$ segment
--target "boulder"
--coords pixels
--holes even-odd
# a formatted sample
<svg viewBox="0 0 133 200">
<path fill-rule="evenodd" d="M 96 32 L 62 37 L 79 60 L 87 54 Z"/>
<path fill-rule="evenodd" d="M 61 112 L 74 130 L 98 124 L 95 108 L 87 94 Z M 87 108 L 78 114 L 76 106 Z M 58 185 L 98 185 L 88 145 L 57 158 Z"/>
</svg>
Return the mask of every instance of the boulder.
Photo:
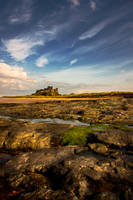
<svg viewBox="0 0 133 200">
<path fill-rule="evenodd" d="M 103 154 L 107 155 L 109 152 L 109 150 L 105 144 L 99 143 L 90 143 L 87 145 L 91 148 L 90 149 L 97 153 L 102 154 Z"/>
</svg>

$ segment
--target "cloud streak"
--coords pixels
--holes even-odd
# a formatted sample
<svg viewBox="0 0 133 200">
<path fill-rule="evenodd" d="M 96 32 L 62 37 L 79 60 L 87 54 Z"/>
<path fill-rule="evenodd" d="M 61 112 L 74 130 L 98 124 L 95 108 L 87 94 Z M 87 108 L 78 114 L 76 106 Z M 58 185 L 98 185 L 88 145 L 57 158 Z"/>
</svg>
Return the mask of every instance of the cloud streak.
<svg viewBox="0 0 133 200">
<path fill-rule="evenodd" d="M 89 38 L 93 38 L 95 36 L 100 32 L 103 30 L 109 25 L 115 22 L 116 22 L 121 19 L 128 14 L 128 10 L 125 9 L 125 12 L 123 12 L 122 8 L 119 13 L 120 14 L 114 13 L 113 12 L 114 16 L 110 17 L 106 19 L 105 19 L 89 28 L 89 29 L 80 35 L 79 40 L 84 40 Z"/>
<path fill-rule="evenodd" d="M 75 60 L 70 61 L 70 65 L 73 65 L 78 62 L 78 59 L 73 59 Z"/>
<path fill-rule="evenodd" d="M 39 67 L 46 67 L 44 66 L 48 64 L 48 59 L 44 56 L 42 56 L 38 58 L 36 62 L 36 66 Z"/>
<path fill-rule="evenodd" d="M 23 0 L 22 3 L 21 3 L 17 6 L 16 7 L 15 9 L 14 7 L 13 14 L 12 13 L 9 17 L 9 23 L 12 24 L 17 24 L 26 23 L 30 21 L 32 14 L 32 7 L 31 9 L 32 4 L 32 0 Z"/>
<path fill-rule="evenodd" d="M 74 5 L 72 6 L 76 6 L 75 7 L 80 5 L 80 4 L 79 0 L 68 0 Z"/>
<path fill-rule="evenodd" d="M 109 21 L 107 20 L 108 21 L 104 21 L 94 26 L 87 31 L 82 34 L 79 38 L 80 40 L 84 40 L 88 38 L 91 38 L 95 36 L 101 31 L 105 28 L 103 27 L 106 27 L 108 25 Z"/>
<path fill-rule="evenodd" d="M 96 10 L 96 6 L 97 6 L 95 1 L 94 0 L 90 0 L 89 4 L 91 9 L 94 11 Z"/>
</svg>

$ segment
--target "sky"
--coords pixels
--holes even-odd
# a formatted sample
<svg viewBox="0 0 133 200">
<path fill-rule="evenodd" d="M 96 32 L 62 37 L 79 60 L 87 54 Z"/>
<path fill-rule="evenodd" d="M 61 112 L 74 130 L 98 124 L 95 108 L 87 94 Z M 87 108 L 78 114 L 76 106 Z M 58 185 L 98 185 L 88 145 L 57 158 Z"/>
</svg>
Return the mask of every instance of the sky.
<svg viewBox="0 0 133 200">
<path fill-rule="evenodd" d="M 11 95 L 19 95 L 30 94 L 49 85 L 59 89 L 60 93 L 75 93 L 119 91 L 133 91 L 133 0 L 4 0 L 0 0 L 0 96 Z"/>
</svg>

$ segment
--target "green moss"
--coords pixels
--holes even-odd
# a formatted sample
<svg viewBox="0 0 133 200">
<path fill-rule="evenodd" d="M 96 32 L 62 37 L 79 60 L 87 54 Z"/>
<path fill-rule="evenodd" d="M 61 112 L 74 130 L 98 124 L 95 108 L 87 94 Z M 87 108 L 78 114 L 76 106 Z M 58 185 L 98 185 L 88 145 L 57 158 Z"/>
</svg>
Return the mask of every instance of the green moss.
<svg viewBox="0 0 133 200">
<path fill-rule="evenodd" d="M 101 128 L 102 129 L 106 131 L 107 130 L 111 130 L 118 129 L 123 131 L 127 131 L 133 129 L 127 126 L 125 125 L 127 124 L 118 123 L 116 124 L 95 124 L 90 126 L 92 130 L 100 129 L 99 130 L 99 132 Z"/>
<path fill-rule="evenodd" d="M 126 131 L 133 130 L 129 127 L 125 125 L 127 124 L 110 124 L 109 127 L 111 129 L 118 129 L 124 131 Z"/>
<path fill-rule="evenodd" d="M 107 125 L 101 124 L 94 124 L 96 125 L 91 125 L 87 127 L 79 127 L 73 128 L 68 131 L 63 133 L 62 136 L 62 145 L 85 145 L 87 144 L 87 140 L 89 136 L 89 133 L 93 133 L 95 131 L 99 132 L 104 131 L 105 128 L 107 128 Z"/>
<path fill-rule="evenodd" d="M 62 145 L 85 145 L 87 144 L 87 140 L 89 136 L 89 133 L 98 132 L 99 132 L 99 133 L 107 130 L 111 130 L 118 129 L 123 131 L 132 130 L 131 128 L 127 127 L 125 126 L 127 125 L 119 124 L 112 124 L 108 125 L 104 124 L 93 124 L 95 125 L 91 125 L 88 127 L 80 127 L 72 128 L 72 129 L 68 131 L 63 133 L 62 136 Z"/>
<path fill-rule="evenodd" d="M 74 128 L 62 134 L 62 145 L 86 145 L 87 143 L 87 139 L 90 132 L 92 132 L 92 131 L 91 127 L 77 127 L 75 128 Z"/>
<path fill-rule="evenodd" d="M 109 127 L 109 125 L 107 124 L 93 124 L 89 127 L 91 127 L 91 129 L 95 130 L 95 128 L 99 129 L 97 128 L 102 129 L 108 129 Z"/>
<path fill-rule="evenodd" d="M 16 121 L 18 119 L 14 117 L 10 117 L 9 120 L 12 121 Z"/>
<path fill-rule="evenodd" d="M 91 104 L 91 108 L 96 109 L 98 108 L 98 105 L 94 105 L 96 104 L 92 105 Z"/>
</svg>

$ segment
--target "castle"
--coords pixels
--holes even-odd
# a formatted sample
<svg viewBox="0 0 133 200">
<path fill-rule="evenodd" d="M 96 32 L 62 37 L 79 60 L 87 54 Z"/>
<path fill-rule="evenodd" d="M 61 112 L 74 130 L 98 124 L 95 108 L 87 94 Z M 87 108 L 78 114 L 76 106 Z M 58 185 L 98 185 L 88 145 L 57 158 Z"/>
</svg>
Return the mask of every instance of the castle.
<svg viewBox="0 0 133 200">
<path fill-rule="evenodd" d="M 47 88 L 41 89 L 36 91 L 35 95 L 39 95 L 48 96 L 58 96 L 59 94 L 58 88 L 54 89 L 53 88 L 52 86 L 48 86 Z"/>
</svg>

